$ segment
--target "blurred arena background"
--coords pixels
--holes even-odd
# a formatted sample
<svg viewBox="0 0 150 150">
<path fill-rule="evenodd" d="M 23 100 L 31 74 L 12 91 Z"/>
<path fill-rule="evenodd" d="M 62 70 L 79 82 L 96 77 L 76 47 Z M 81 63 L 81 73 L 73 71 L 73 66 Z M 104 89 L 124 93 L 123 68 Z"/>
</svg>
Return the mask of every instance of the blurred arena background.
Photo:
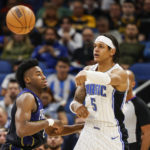
<svg viewBox="0 0 150 150">
<path fill-rule="evenodd" d="M 110 33 L 116 37 L 120 45 L 120 57 L 119 64 L 125 69 L 129 69 L 134 72 L 136 79 L 136 86 L 134 90 L 135 94 L 142 98 L 150 109 L 150 0 L 72 0 L 1 0 L 0 3 L 0 86 L 0 114 L 3 119 L 0 123 L 0 128 L 9 128 L 10 114 L 12 105 L 20 89 L 15 84 L 15 72 L 18 66 L 24 59 L 35 58 L 39 60 L 39 64 L 48 79 L 49 87 L 57 103 L 56 105 L 53 101 L 53 107 L 49 107 L 49 111 L 45 109 L 45 113 L 48 117 L 52 117 L 64 120 L 64 124 L 72 124 L 76 121 L 78 122 L 71 113 L 69 109 L 69 105 L 73 98 L 75 90 L 74 77 L 84 66 L 94 64 L 92 55 L 93 46 L 93 42 L 96 36 L 105 33 Z M 35 28 L 28 35 L 16 35 L 9 31 L 6 25 L 5 18 L 8 10 L 14 6 L 19 4 L 27 6 L 31 8 L 36 16 L 36 21 Z M 76 142 L 75 137 L 64 137 L 64 142 L 60 139 L 58 140 L 60 145 L 63 143 L 63 150 L 71 150 Z M 72 138 L 72 142 L 66 148 L 66 143 Z M 51 102 L 47 100 L 45 107 Z M 1 107 L 3 107 L 4 111 L 1 111 Z"/>
</svg>

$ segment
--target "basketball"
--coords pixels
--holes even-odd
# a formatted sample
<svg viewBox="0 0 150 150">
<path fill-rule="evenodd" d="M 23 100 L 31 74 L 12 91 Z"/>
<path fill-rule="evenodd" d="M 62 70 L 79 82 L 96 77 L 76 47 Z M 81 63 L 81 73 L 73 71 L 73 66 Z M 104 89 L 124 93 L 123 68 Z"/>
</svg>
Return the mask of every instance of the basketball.
<svg viewBox="0 0 150 150">
<path fill-rule="evenodd" d="M 8 12 L 6 18 L 6 22 L 7 26 L 10 30 L 16 34 L 26 34 L 30 32 L 33 28 L 35 24 L 35 16 L 31 9 L 25 6 L 21 5 L 19 5 L 12 7 Z"/>
</svg>

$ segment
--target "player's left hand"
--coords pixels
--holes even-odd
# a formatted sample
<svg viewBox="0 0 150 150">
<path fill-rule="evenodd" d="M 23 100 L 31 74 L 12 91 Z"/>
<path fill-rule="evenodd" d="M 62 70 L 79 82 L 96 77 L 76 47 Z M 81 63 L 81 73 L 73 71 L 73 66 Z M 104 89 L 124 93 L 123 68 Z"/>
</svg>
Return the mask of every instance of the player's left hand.
<svg viewBox="0 0 150 150">
<path fill-rule="evenodd" d="M 83 70 L 79 72 L 75 78 L 75 80 L 76 86 L 80 86 L 84 84 L 87 79 L 86 75 L 86 71 L 84 70 Z"/>
</svg>

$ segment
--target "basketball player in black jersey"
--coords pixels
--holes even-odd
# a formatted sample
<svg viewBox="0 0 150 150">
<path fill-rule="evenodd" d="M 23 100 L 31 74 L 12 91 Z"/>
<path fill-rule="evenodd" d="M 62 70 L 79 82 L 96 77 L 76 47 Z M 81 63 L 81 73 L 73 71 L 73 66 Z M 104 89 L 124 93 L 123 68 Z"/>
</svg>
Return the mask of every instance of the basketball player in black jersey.
<svg viewBox="0 0 150 150">
<path fill-rule="evenodd" d="M 48 129 L 50 131 L 47 131 L 49 135 L 53 136 L 60 135 L 66 135 L 78 132 L 80 130 L 83 128 L 83 124 L 69 126 L 67 125 L 63 127 L 60 121 L 51 119 L 45 119 L 42 112 L 43 110 L 43 106 L 40 99 L 39 99 L 42 89 L 47 87 L 47 83 L 46 78 L 43 73 L 40 67 L 38 67 L 38 63 L 37 60 L 35 60 L 31 59 L 24 62 L 20 65 L 17 71 L 16 76 L 18 82 L 23 89 L 21 93 L 19 94 L 17 99 L 13 106 L 11 114 L 11 123 L 9 131 L 6 138 L 6 143 L 2 146 L 1 150 L 30 150 L 39 146 L 46 142 L 46 135 L 44 129 Z"/>
<path fill-rule="evenodd" d="M 42 113 L 43 109 L 43 107 L 40 99 L 39 98 L 42 89 L 46 87 L 47 87 L 47 83 L 46 78 L 38 65 L 38 62 L 35 60 L 29 60 L 27 61 L 22 63 L 18 69 L 16 75 L 16 77 L 20 85 L 23 89 L 21 93 L 19 94 L 17 99 L 12 109 L 11 118 L 11 123 L 10 128 L 8 134 L 6 138 L 6 143 L 3 145 L 2 150 L 21 150 L 21 149 L 25 150 L 29 150 L 39 146 L 44 143 L 45 143 L 46 139 L 46 135 L 44 131 L 45 128 L 52 128 L 60 132 L 62 131 L 63 127 L 60 121 L 51 119 L 45 119 Z"/>
</svg>

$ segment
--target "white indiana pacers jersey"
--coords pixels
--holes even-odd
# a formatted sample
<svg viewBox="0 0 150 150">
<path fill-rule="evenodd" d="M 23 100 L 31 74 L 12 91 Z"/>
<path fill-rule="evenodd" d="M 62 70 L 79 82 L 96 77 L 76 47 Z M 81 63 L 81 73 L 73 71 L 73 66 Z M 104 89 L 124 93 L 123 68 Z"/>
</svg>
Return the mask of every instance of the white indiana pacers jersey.
<svg viewBox="0 0 150 150">
<path fill-rule="evenodd" d="M 96 121 L 101 124 L 105 126 L 116 126 L 122 124 L 124 119 L 124 116 L 122 112 L 122 108 L 124 104 L 126 96 L 126 92 L 120 92 L 115 89 L 110 85 L 95 84 L 88 80 L 85 83 L 86 93 L 87 95 L 85 100 L 85 104 L 87 108 L 90 113 L 89 117 L 87 118 L 86 122 L 90 121 Z M 116 69 L 123 69 L 117 64 L 115 64 L 111 69 L 106 72 L 109 73 L 113 70 Z M 97 69 L 98 65 L 98 64 L 91 66 L 89 70 L 94 71 Z"/>
</svg>

